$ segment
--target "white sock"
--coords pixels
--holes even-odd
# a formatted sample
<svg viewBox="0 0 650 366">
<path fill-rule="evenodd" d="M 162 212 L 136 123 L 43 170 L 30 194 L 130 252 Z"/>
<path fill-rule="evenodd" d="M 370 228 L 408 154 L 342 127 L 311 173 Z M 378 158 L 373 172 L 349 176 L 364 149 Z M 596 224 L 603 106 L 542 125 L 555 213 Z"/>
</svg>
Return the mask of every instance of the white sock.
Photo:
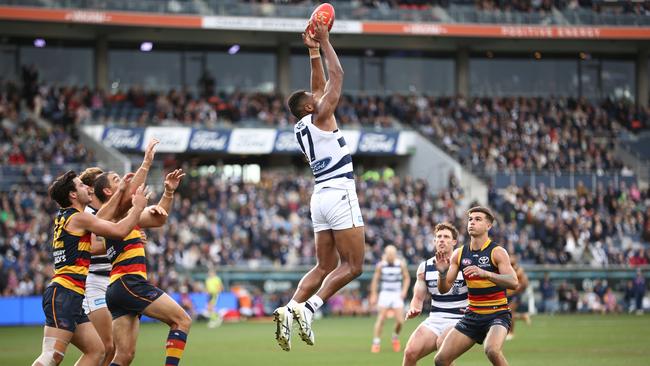
<svg viewBox="0 0 650 366">
<path fill-rule="evenodd" d="M 288 302 L 287 307 L 292 309 L 293 308 L 299 304 L 298 302 L 293 299 L 292 299 Z"/>
<path fill-rule="evenodd" d="M 398 334 L 394 333 L 392 335 L 392 339 L 398 339 Z"/>
<path fill-rule="evenodd" d="M 379 344 L 381 343 L 381 339 L 377 337 L 376 337 L 374 338 L 373 339 L 373 344 Z"/>
<path fill-rule="evenodd" d="M 305 303 L 305 307 L 313 313 L 314 313 L 322 306 L 324 302 L 323 301 L 319 296 L 315 295 L 312 296 L 312 297 L 308 299 Z"/>
</svg>

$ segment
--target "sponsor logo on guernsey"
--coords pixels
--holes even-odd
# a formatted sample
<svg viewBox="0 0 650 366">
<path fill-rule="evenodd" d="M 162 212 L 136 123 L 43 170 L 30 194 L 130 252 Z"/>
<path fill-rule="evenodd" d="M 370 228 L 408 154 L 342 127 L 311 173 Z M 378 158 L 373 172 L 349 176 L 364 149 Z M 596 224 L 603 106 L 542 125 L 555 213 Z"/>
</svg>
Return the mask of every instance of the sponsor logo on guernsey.
<svg viewBox="0 0 650 366">
<path fill-rule="evenodd" d="M 489 258 L 486 256 L 481 256 L 478 261 L 480 267 L 485 266 L 489 264 Z"/>
<path fill-rule="evenodd" d="M 311 164 L 311 166 L 313 173 L 317 173 L 325 169 L 329 165 L 332 160 L 331 156 L 323 159 L 316 161 Z"/>
</svg>

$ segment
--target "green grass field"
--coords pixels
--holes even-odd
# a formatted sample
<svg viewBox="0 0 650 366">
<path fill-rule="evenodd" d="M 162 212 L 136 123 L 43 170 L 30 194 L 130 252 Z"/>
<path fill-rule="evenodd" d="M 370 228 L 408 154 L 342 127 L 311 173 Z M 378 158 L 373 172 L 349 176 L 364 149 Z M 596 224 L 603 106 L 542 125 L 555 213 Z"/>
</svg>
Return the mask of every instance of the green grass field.
<svg viewBox="0 0 650 366">
<path fill-rule="evenodd" d="M 391 352 L 389 341 L 389 328 L 385 329 L 383 348 L 380 354 L 370 354 L 371 331 L 374 318 L 336 318 L 319 320 L 314 325 L 317 344 L 313 347 L 306 346 L 296 335 L 291 352 L 283 352 L 276 346 L 274 338 L 274 324 L 257 322 L 226 324 L 216 329 L 208 329 L 205 323 L 196 323 L 191 332 L 182 365 L 279 365 L 286 366 L 301 365 L 401 365 L 401 354 Z M 650 365 L 650 316 L 582 316 L 535 316 L 531 327 L 519 322 L 515 340 L 506 343 L 505 353 L 511 365 L 543 366 L 574 365 Z M 18 328 L 0 328 L 0 365 L 29 365 L 40 353 L 42 329 L 36 327 Z M 141 330 L 134 365 L 161 365 L 164 361 L 164 343 L 168 328 L 159 324 L 145 324 Z M 476 346 L 458 361 L 457 365 L 488 365 L 480 346 Z M 402 336 L 403 345 L 419 321 L 408 321 Z M 79 352 L 71 346 L 63 365 L 73 365 Z M 423 365 L 433 365 L 433 355 L 419 363 Z"/>
</svg>

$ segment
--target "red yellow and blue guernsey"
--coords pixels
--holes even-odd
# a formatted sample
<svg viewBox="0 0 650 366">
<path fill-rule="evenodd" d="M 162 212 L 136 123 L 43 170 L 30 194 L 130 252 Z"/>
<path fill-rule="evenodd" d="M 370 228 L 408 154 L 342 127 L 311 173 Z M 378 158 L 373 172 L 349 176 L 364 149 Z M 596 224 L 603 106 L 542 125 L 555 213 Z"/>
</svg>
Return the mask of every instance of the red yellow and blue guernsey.
<svg viewBox="0 0 650 366">
<path fill-rule="evenodd" d="M 121 277 L 125 275 L 138 275 L 147 280 L 147 274 L 145 252 L 145 240 L 142 232 L 137 225 L 127 236 L 120 240 L 108 239 L 106 241 L 107 254 L 112 263 L 112 269 L 110 273 L 110 278 L 109 283 L 113 283 Z"/>
<path fill-rule="evenodd" d="M 468 310 L 477 314 L 493 314 L 509 310 L 508 302 L 505 288 L 497 285 L 490 281 L 476 276 L 469 277 L 465 276 L 465 280 L 468 288 L 468 297 L 469 303 Z M 458 259 L 458 263 L 460 271 L 469 266 L 476 266 L 484 270 L 495 273 L 499 273 L 498 268 L 494 262 L 492 256 L 494 249 L 499 246 L 494 243 L 489 238 L 479 250 L 475 251 L 471 250 L 469 246 L 462 246 Z"/>
<path fill-rule="evenodd" d="M 86 280 L 89 270 L 90 259 L 91 233 L 86 231 L 78 232 L 73 232 L 65 228 L 72 217 L 80 212 L 76 209 L 71 207 L 70 208 L 60 209 L 55 219 L 54 226 L 53 253 L 54 264 L 55 268 L 52 283 L 56 283 L 66 288 L 82 295 L 85 295 L 85 286 Z"/>
</svg>

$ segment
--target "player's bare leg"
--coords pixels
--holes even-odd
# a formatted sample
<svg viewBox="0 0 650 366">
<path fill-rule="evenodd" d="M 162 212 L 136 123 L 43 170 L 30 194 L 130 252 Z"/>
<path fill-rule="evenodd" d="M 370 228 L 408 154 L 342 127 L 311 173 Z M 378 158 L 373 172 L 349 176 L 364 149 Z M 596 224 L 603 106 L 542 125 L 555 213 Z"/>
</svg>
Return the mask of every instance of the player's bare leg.
<svg viewBox="0 0 650 366">
<path fill-rule="evenodd" d="M 188 335 L 192 322 L 191 318 L 180 305 L 173 300 L 170 296 L 165 293 L 144 309 L 144 314 L 150 317 L 161 321 L 167 324 L 170 328 L 166 343 L 166 364 L 178 365 L 184 351 Z"/>
<path fill-rule="evenodd" d="M 337 266 L 339 262 L 339 255 L 336 249 L 334 238 L 334 232 L 330 230 L 315 232 L 315 242 L 317 263 L 300 281 L 292 299 L 298 303 L 305 302 L 319 290 L 324 280 Z"/>
<path fill-rule="evenodd" d="M 338 266 L 324 279 L 321 287 L 316 294 L 303 303 L 299 304 L 291 309 L 298 324 L 299 333 L 303 341 L 312 346 L 315 338 L 311 328 L 311 324 L 315 311 L 334 294 L 355 278 L 361 275 L 364 256 L 365 243 L 364 240 L 364 227 L 354 227 L 349 229 L 333 231 L 334 240 L 334 244 L 340 260 Z"/>
<path fill-rule="evenodd" d="M 315 233 L 315 243 L 317 263 L 300 281 L 291 301 L 288 305 L 277 308 L 274 312 L 274 320 L 276 323 L 276 341 L 281 348 L 286 351 L 290 351 L 291 347 L 291 341 L 292 327 L 294 315 L 292 308 L 298 306 L 299 303 L 303 303 L 312 297 L 321 286 L 325 277 L 335 269 L 339 261 L 339 256 L 336 250 L 334 242 L 334 236 L 332 230 L 323 230 Z M 313 343 L 313 333 L 312 338 L 307 337 L 308 343 Z"/>
<path fill-rule="evenodd" d="M 113 321 L 113 328 L 115 344 L 115 355 L 113 358 L 111 365 L 122 366 L 129 366 L 135 357 L 136 345 L 140 327 L 140 320 L 135 314 L 130 314 L 119 317 Z"/>
<path fill-rule="evenodd" d="M 340 257 L 340 263 L 325 279 L 317 295 L 325 301 L 362 273 L 362 269 L 364 257 L 365 241 L 365 233 L 363 227 L 356 227 L 348 229 L 333 231 L 336 249 Z"/>
<path fill-rule="evenodd" d="M 96 331 L 94 326 L 90 322 L 86 322 L 77 326 L 70 342 L 77 347 L 83 354 L 75 364 L 75 366 L 95 366 L 101 364 L 103 361 L 105 356 L 103 343 Z"/>
<path fill-rule="evenodd" d="M 424 325 L 419 325 L 417 329 L 412 333 L 407 343 L 404 353 L 402 366 L 415 366 L 419 360 L 425 357 L 435 351 L 439 342 L 439 337 Z"/>
<path fill-rule="evenodd" d="M 373 334 L 373 342 L 371 352 L 376 353 L 380 352 L 381 334 L 383 329 L 383 325 L 387 315 L 388 309 L 381 307 L 378 308 L 378 313 L 376 321 L 374 325 Z"/>
<path fill-rule="evenodd" d="M 112 319 L 109 309 L 104 307 L 88 313 L 88 317 L 95 328 L 104 346 L 105 357 L 103 363 L 100 365 L 106 366 L 110 365 L 115 353 L 112 330 Z"/>
<path fill-rule="evenodd" d="M 484 350 L 486 354 L 492 365 L 497 366 L 509 366 L 502 352 L 503 344 L 505 340 L 507 333 L 507 329 L 503 326 L 499 325 L 495 325 L 490 328 L 484 342 Z"/>
<path fill-rule="evenodd" d="M 449 333 L 445 338 L 438 352 L 435 357 L 435 366 L 449 366 L 460 356 L 471 348 L 475 343 L 475 341 L 464 334 L 455 329 L 451 329 Z"/>
<path fill-rule="evenodd" d="M 32 366 L 48 366 L 52 364 L 58 365 L 62 362 L 68 345 L 73 336 L 72 332 L 62 329 L 46 326 L 45 325 L 43 340 L 42 351 L 38 358 L 33 362 Z"/>
<path fill-rule="evenodd" d="M 394 309 L 395 319 L 395 324 L 394 331 L 392 337 L 392 346 L 394 352 L 400 352 L 401 348 L 401 344 L 399 339 L 399 335 L 401 331 L 403 325 L 404 319 L 404 311 L 403 307 L 399 307 Z"/>
</svg>

